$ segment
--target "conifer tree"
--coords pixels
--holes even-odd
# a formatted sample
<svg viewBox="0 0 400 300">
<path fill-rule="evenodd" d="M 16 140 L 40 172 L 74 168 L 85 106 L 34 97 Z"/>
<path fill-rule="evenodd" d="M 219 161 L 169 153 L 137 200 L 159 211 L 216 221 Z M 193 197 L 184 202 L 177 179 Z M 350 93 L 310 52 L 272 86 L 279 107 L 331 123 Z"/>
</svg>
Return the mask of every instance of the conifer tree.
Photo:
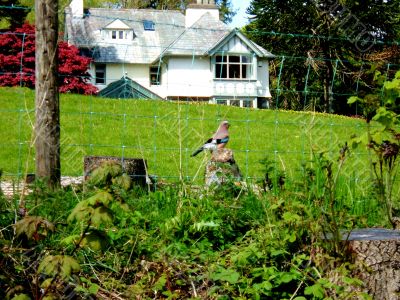
<svg viewBox="0 0 400 300">
<path fill-rule="evenodd" d="M 335 71 L 334 61 L 338 61 L 343 66 L 348 69 L 345 76 L 354 76 L 355 69 L 359 70 L 361 61 L 371 58 L 371 54 L 385 51 L 392 46 L 391 42 L 400 40 L 400 0 L 368 0 L 364 1 L 348 0 L 341 1 L 335 0 L 322 1 L 318 0 L 290 0 L 286 1 L 268 0 L 252 0 L 247 12 L 251 16 L 251 21 L 245 30 L 248 35 L 260 45 L 278 55 L 282 55 L 289 58 L 295 57 L 304 59 L 292 60 L 284 66 L 281 78 L 286 90 L 305 91 L 305 76 L 309 63 L 321 74 L 321 78 L 313 82 L 324 91 L 320 97 L 319 110 L 330 112 L 343 112 L 347 106 L 346 97 L 337 96 L 333 99 L 332 90 L 332 81 Z M 344 94 L 355 89 L 354 85 L 348 84 L 350 78 L 343 78 L 340 86 L 336 88 Z M 398 46 L 387 59 L 390 59 L 392 63 L 398 61 L 400 54 Z M 306 103 L 292 101 L 288 108 L 294 109 L 303 107 Z M 305 57 L 309 59 L 305 63 Z"/>
</svg>

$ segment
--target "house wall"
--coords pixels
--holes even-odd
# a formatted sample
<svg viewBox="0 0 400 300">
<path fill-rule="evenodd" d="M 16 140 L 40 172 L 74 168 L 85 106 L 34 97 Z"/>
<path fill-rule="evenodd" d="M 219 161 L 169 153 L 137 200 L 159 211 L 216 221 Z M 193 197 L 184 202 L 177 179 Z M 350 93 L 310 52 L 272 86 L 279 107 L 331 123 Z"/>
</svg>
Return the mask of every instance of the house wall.
<svg viewBox="0 0 400 300">
<path fill-rule="evenodd" d="M 213 91 L 212 72 L 210 65 L 210 57 L 203 57 L 194 59 L 190 58 L 171 57 L 168 61 L 167 72 L 162 79 L 163 80 L 162 85 L 165 86 L 162 97 L 168 96 L 172 97 L 177 96 L 200 97 L 210 97 Z"/>
<path fill-rule="evenodd" d="M 256 100 L 256 97 L 271 97 L 269 87 L 269 65 L 268 60 L 257 61 L 254 66 L 255 70 L 256 78 L 249 80 L 214 80 L 214 71 L 211 65 L 209 57 L 197 57 L 196 59 L 180 57 L 171 57 L 161 65 L 161 85 L 150 85 L 149 72 L 150 65 L 140 64 L 126 64 L 108 63 L 106 69 L 106 85 L 97 86 L 101 89 L 112 82 L 120 79 L 125 75 L 164 98 L 169 97 L 207 97 L 215 99 L 228 99 L 232 97 L 235 99 L 244 99 L 249 97 Z M 94 65 L 91 68 L 91 74 L 94 74 Z"/>
<path fill-rule="evenodd" d="M 106 85 L 97 85 L 97 87 L 101 89 L 112 82 L 116 81 L 120 79 L 125 75 L 147 88 L 150 88 L 149 73 L 149 66 L 142 64 L 130 64 L 110 63 L 106 63 Z M 93 63 L 90 68 L 90 72 L 93 78 L 94 77 L 95 71 L 95 67 Z"/>
<path fill-rule="evenodd" d="M 262 61 L 258 61 L 257 66 L 257 81 L 256 86 L 257 84 L 257 96 L 260 97 L 271 97 L 269 86 L 269 64 L 268 60 L 264 60 Z"/>
</svg>

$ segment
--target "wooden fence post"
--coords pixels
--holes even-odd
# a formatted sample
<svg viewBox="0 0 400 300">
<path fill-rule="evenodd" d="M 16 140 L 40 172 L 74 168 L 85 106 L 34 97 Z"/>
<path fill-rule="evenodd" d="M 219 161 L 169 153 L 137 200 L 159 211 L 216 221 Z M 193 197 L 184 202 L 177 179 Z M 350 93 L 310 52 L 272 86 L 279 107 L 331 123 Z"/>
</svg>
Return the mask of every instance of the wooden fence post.
<svg viewBox="0 0 400 300">
<path fill-rule="evenodd" d="M 36 112 L 35 135 L 36 163 L 36 173 L 37 177 L 47 180 L 49 186 L 54 187 L 60 184 L 60 137 L 59 106 L 58 83 L 57 75 L 58 70 L 57 55 L 58 25 L 58 0 L 35 0 L 35 22 L 36 28 L 35 41 L 36 51 L 35 64 L 36 68 L 35 75 L 35 106 Z"/>
</svg>

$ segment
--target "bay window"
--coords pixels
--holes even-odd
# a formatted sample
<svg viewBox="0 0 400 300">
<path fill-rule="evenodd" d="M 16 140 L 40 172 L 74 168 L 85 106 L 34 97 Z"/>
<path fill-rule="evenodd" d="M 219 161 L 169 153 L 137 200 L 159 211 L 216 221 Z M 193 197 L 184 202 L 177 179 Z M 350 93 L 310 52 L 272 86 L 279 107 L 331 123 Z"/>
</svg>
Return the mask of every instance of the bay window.
<svg viewBox="0 0 400 300">
<path fill-rule="evenodd" d="M 234 55 L 231 54 L 227 55 L 215 55 L 215 78 L 220 79 L 250 79 L 252 76 L 252 57 L 247 55 Z"/>
</svg>

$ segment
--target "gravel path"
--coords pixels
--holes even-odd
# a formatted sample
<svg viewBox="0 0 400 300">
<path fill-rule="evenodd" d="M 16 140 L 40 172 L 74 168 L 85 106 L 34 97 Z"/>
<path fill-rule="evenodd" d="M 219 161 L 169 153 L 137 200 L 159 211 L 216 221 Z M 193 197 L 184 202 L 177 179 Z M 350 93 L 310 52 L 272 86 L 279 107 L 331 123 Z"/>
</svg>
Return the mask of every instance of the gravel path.
<svg viewBox="0 0 400 300">
<path fill-rule="evenodd" d="M 1 181 L 0 184 L 0 188 L 6 197 L 11 197 L 15 194 L 21 194 L 23 190 L 24 189 L 25 189 L 24 193 L 27 194 L 31 192 L 31 190 L 25 185 L 24 187 L 24 182 L 22 181 L 19 182 L 18 186 L 16 181 Z M 81 184 L 83 181 L 83 176 L 75 177 L 64 176 L 62 177 L 61 178 L 61 185 L 64 187 L 73 184 Z"/>
</svg>

